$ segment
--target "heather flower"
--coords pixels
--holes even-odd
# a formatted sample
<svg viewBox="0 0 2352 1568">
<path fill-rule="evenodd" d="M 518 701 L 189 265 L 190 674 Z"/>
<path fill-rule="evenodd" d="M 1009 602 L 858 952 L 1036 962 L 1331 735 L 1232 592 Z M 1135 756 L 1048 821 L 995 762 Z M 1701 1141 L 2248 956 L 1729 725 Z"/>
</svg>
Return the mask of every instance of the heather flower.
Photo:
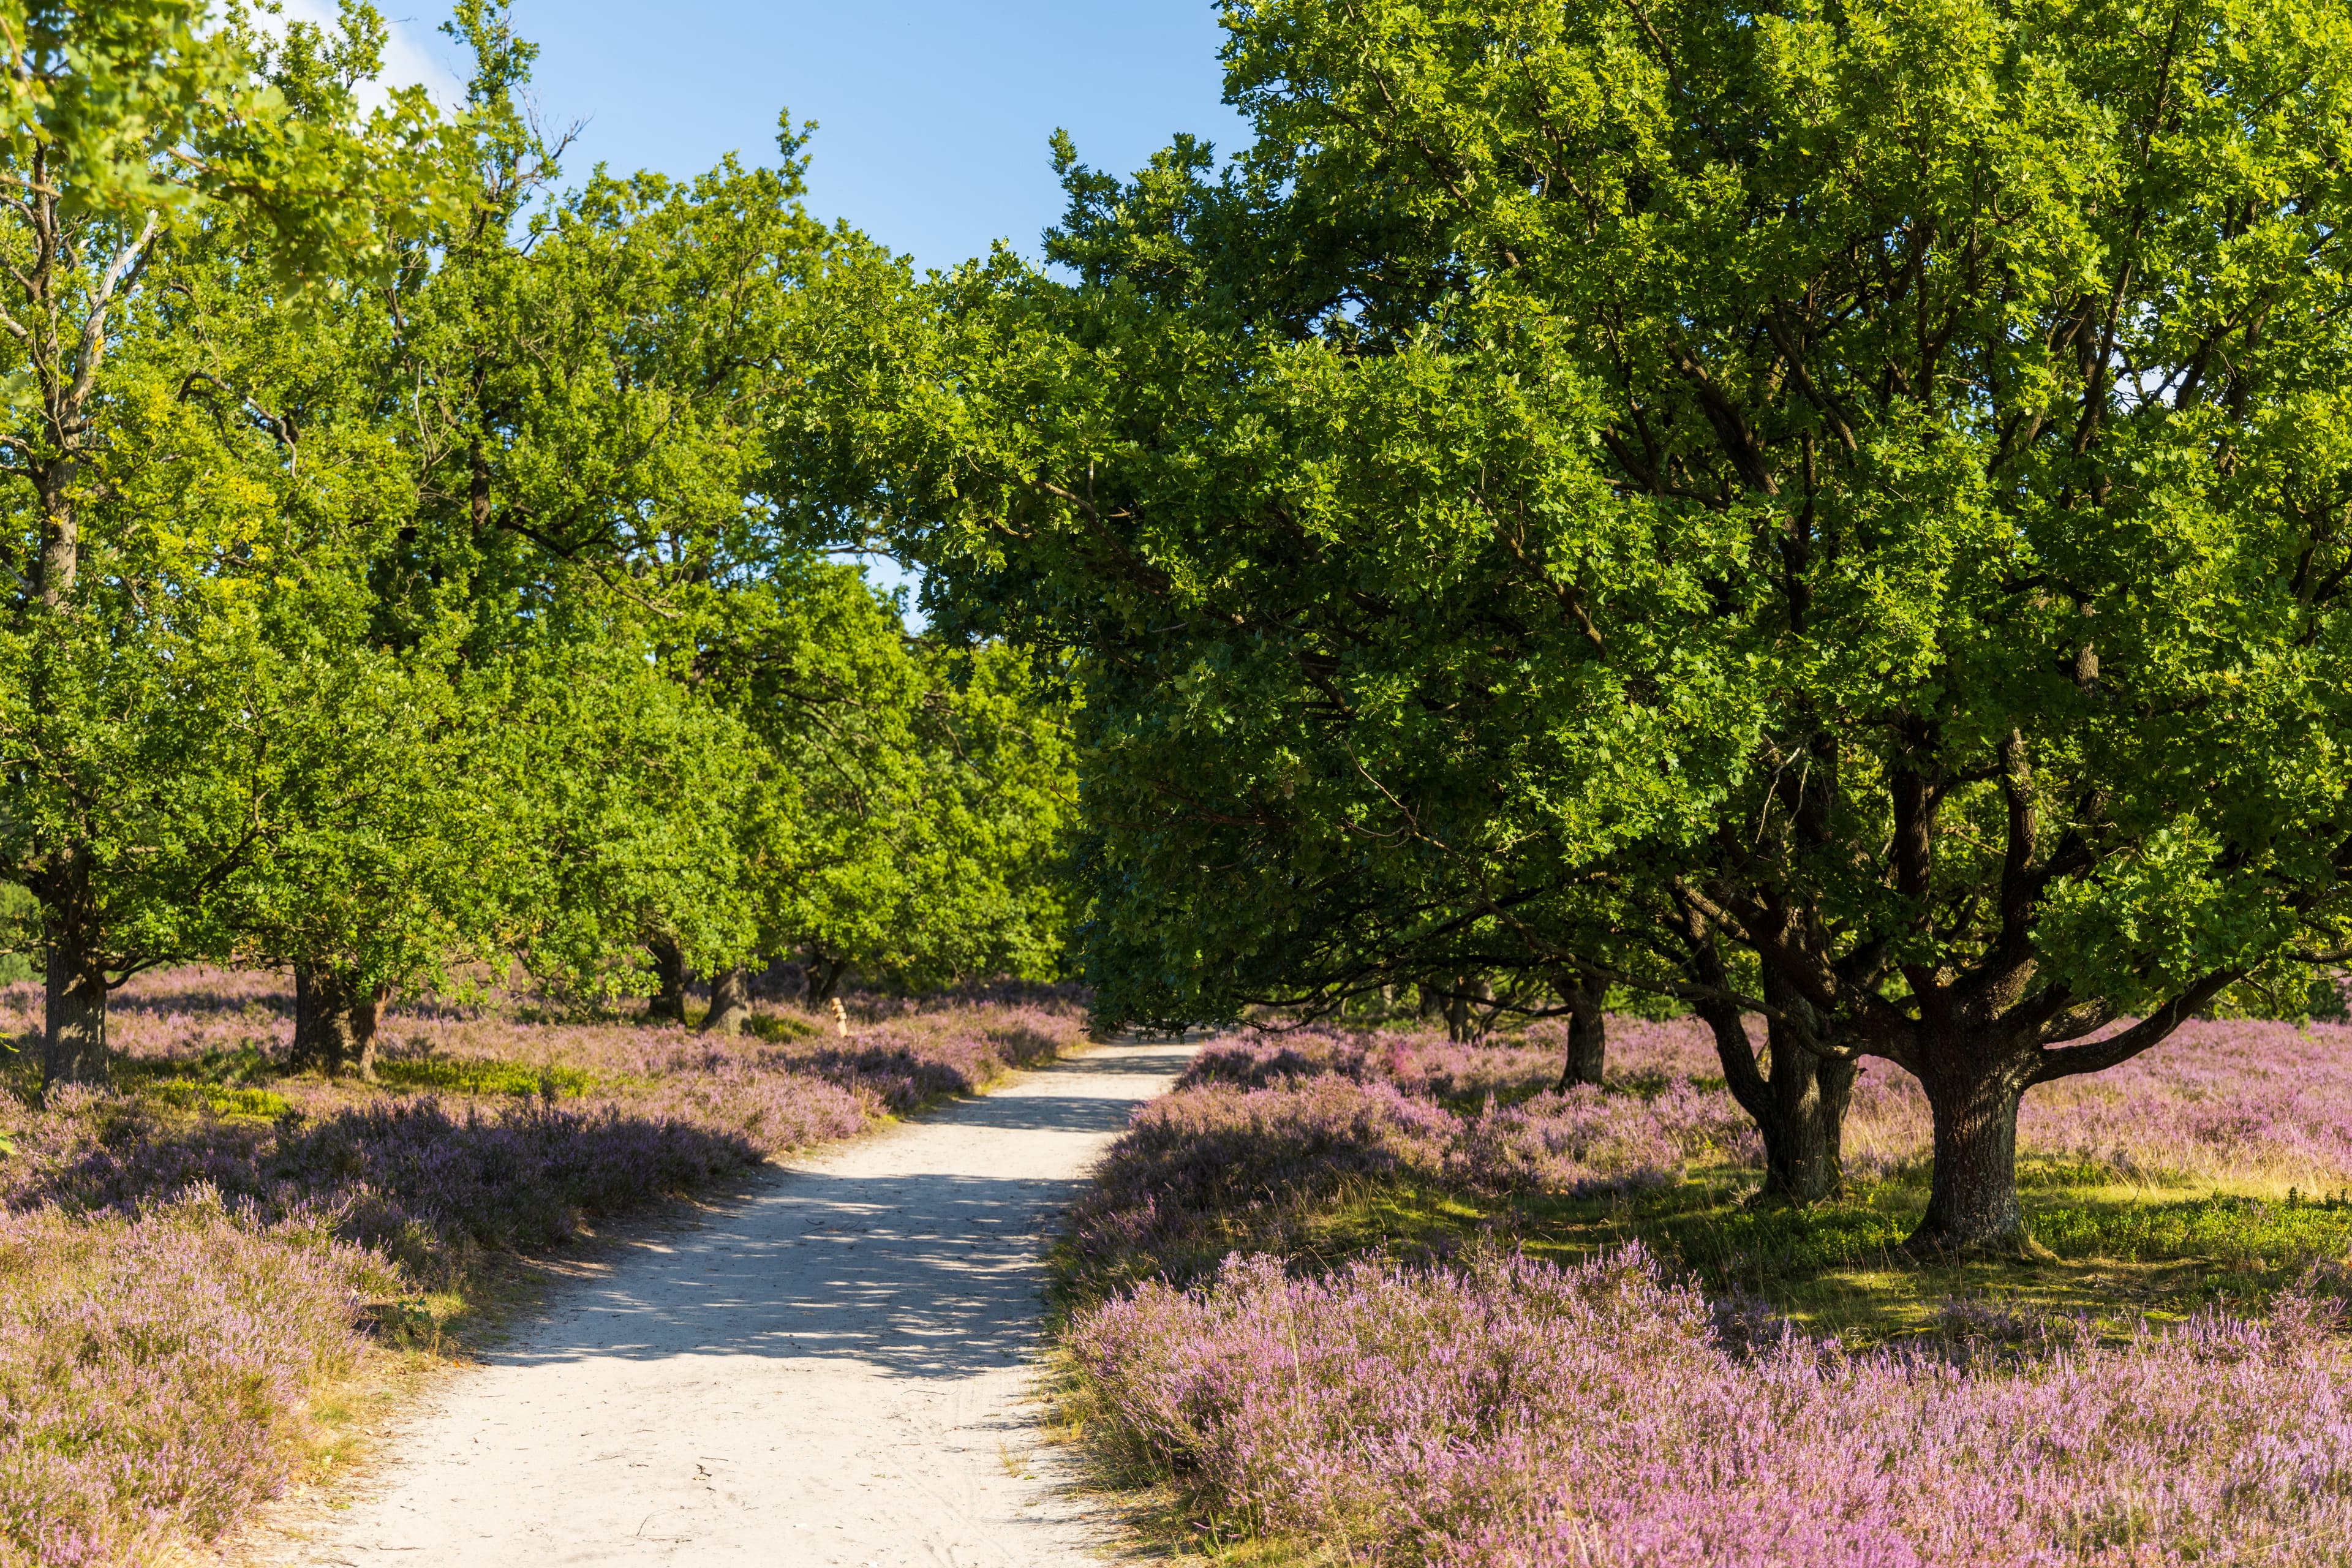
<svg viewBox="0 0 2352 1568">
<path fill-rule="evenodd" d="M 1083 1019 L 1067 999 L 1013 993 L 950 1007 L 876 1006 L 870 1026 L 844 1040 L 810 1016 L 772 1006 L 754 1016 L 755 1034 L 723 1039 L 631 1022 L 534 1024 L 526 1000 L 492 994 L 479 1006 L 430 999 L 389 1009 L 378 1030 L 386 1086 L 278 1078 L 270 1065 L 290 1044 L 290 986 L 271 976 L 185 969 L 139 977 L 115 995 L 109 1029 L 121 1061 L 115 1092 L 62 1088 L 39 1110 L 0 1102 L 14 1151 L 0 1165 L 0 1565 L 149 1562 L 175 1538 L 213 1536 L 289 1479 L 311 1386 L 359 1353 L 363 1303 L 462 1276 L 482 1248 L 551 1247 L 594 1217 L 725 1180 L 772 1155 L 846 1135 L 1052 1057 L 1083 1039 Z M 0 1031 L 30 1038 L 43 1005 L 38 986 L 0 987 Z"/>
<path fill-rule="evenodd" d="M 269 1226 L 202 1186 L 135 1219 L 77 1219 L 54 1207 L 0 1215 L 0 1563 L 103 1563 L 149 1560 L 169 1534 L 214 1535 L 289 1479 L 312 1385 L 350 1364 L 362 1295 L 386 1288 L 382 1263 L 300 1220 Z"/>
<path fill-rule="evenodd" d="M 1097 1168 L 1096 1185 L 1073 1214 L 1074 1242 L 1082 1259 L 1184 1274 L 1216 1257 L 1234 1239 L 1262 1233 L 1294 1213 L 1328 1199 L 1354 1180 L 1406 1174 L 1438 1176 L 1461 1121 L 1436 1104 L 1387 1084 L 1325 1076 L 1280 1079 L 1271 1087 L 1248 1090 L 1216 1082 L 1161 1098 L 1139 1108 L 1129 1130 L 1114 1143 Z"/>
<path fill-rule="evenodd" d="M 2020 1112 L 2020 1153 L 2133 1182 L 2234 1181 L 2330 1193 L 2352 1187 L 2352 1026 L 2240 1020 L 2194 1020 L 2158 1048 L 2105 1073 L 2062 1079 L 2028 1091 Z M 1565 1145 L 1608 1135 L 1593 1125 L 1581 1134 L 1564 1125 L 1539 1135 L 1517 1121 L 1496 1121 L 1494 1158 L 1519 1163 L 1537 1184 L 1570 1191 L 1647 1180 L 1633 1150 L 1648 1148 L 1647 1166 L 1664 1170 L 1646 1123 L 1680 1148 L 1684 1162 L 1761 1165 L 1760 1140 L 1723 1086 L 1711 1033 L 1695 1017 L 1659 1021 L 1611 1018 L 1609 1114 L 1625 1119 L 1629 1164 L 1611 1157 L 1584 1174 L 1537 1174 L 1559 1151 L 1535 1155 L 1537 1141 Z M 1564 1024 L 1545 1020 L 1518 1036 L 1458 1044 L 1433 1031 L 1249 1030 L 1202 1050 L 1179 1089 L 1220 1082 L 1247 1089 L 1320 1075 L 1383 1083 L 1464 1108 L 1492 1095 L 1505 1110 L 1554 1086 L 1564 1049 Z M 1860 1063 L 1845 1121 L 1845 1168 L 1868 1179 L 1924 1169 L 1932 1137 L 1927 1106 L 1914 1079 L 1893 1064 L 1868 1058 Z"/>
<path fill-rule="evenodd" d="M 1468 1184 L 1498 1193 L 1519 1190 L 1576 1194 L 1661 1186 L 1681 1177 L 1685 1152 L 1671 1131 L 1673 1124 L 1639 1100 L 1630 1106 L 1590 1085 L 1578 1085 L 1566 1091 L 1548 1091 L 1514 1105 L 1499 1106 L 1492 1099 L 1447 1152 L 1447 1173 Z"/>
<path fill-rule="evenodd" d="M 1306 1534 L 1363 1561 L 1446 1568 L 1541 1568 L 2000 1564 L 2342 1563 L 2352 1531 L 2352 1358 L 2326 1310 L 2291 1297 L 2267 1326 L 2213 1315 L 2113 1348 L 2056 1335 L 2034 1356 L 1997 1364 L 1922 1350 L 1850 1353 L 1785 1332 L 1759 1345 L 1724 1343 L 1706 1302 L 1634 1247 L 1573 1268 L 1506 1257 L 1456 1272 L 1360 1261 L 1325 1279 L 1292 1279 L 1275 1259 L 1234 1257 L 1209 1287 L 1185 1292 L 1154 1282 L 1075 1317 L 1066 1340 L 1104 1440 L 1266 1530 Z"/>
</svg>

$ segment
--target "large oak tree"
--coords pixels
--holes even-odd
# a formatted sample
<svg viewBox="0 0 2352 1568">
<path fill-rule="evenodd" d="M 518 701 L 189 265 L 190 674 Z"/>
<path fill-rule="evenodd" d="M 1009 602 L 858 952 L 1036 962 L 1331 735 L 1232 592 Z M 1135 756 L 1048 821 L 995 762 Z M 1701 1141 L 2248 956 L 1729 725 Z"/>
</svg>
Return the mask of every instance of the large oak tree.
<svg viewBox="0 0 2352 1568">
<path fill-rule="evenodd" d="M 2344 747 L 2352 737 L 2352 469 L 2343 236 L 2352 112 L 2352 22 L 2342 6 L 2275 3 L 1544 5 L 1276 0 L 1227 7 L 1229 88 L 1258 139 L 1223 175 L 1182 144 L 1129 184 L 1076 171 L 1062 283 L 1000 260 L 946 286 L 940 343 L 899 355 L 885 494 L 944 615 L 1062 649 L 1084 670 L 1097 961 L 1137 1012 L 1231 1005 L 1230 970 L 1276 967 L 1327 930 L 1360 943 L 1384 896 L 1685 999 L 1709 1018 L 1742 1102 L 1833 1123 L 1839 1071 L 1867 1054 L 1915 1073 L 1934 1109 L 1935 1174 L 1919 1248 L 2029 1248 L 2013 1179 L 2016 1108 L 2033 1084 L 2116 1065 L 2233 993 L 2302 990 L 2343 952 L 2352 826 Z M 1760 1013 L 1811 1082 L 1765 1083 L 1742 1018 Z"/>
</svg>

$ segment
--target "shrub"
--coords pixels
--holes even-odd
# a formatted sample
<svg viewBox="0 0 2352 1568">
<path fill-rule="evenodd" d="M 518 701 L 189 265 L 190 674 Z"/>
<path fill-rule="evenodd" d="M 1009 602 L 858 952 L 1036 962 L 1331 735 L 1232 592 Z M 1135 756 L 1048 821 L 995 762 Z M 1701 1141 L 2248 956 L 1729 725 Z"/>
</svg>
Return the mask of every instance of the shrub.
<svg viewBox="0 0 2352 1568">
<path fill-rule="evenodd" d="M 389 1287 L 381 1264 L 305 1217 L 268 1224 L 201 1186 L 136 1218 L 75 1219 L 54 1207 L 0 1215 L 0 1562 L 74 1564 L 145 1561 L 171 1533 L 212 1536 L 288 1479 L 312 1384 L 350 1363 L 362 1293 Z"/>
<path fill-rule="evenodd" d="M 1455 1271 L 1360 1261 L 1327 1279 L 1290 1279 L 1277 1259 L 1234 1258 L 1211 1286 L 1187 1292 L 1155 1283 L 1076 1315 L 1066 1339 L 1103 1442 L 1128 1463 L 1192 1488 L 1265 1530 L 1304 1533 L 1365 1562 L 1449 1568 L 1896 1568 L 1905 1564 L 2340 1564 L 2352 1526 L 2352 1361 L 2334 1313 L 2308 1298 L 2284 1299 L 2269 1327 L 2214 1315 L 2111 1349 L 2062 1332 L 2021 1359 L 2002 1321 L 1997 1355 L 1975 1341 L 1988 1327 L 1961 1316 L 1933 1347 L 1851 1354 L 1783 1332 L 1755 1348 L 1720 1335 L 1707 1302 L 1633 1247 L 1570 1269 L 1506 1255 Z"/>
</svg>

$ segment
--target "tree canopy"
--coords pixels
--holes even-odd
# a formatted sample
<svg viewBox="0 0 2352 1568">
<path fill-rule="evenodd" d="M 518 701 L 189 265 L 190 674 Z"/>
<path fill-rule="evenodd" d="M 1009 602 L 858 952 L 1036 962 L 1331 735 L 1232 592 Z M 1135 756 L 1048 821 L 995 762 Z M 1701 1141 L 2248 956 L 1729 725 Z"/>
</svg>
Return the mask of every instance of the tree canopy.
<svg viewBox="0 0 2352 1568">
<path fill-rule="evenodd" d="M 0 349 L 19 395 L 0 431 L 16 594 L 0 618 L 7 768 L 0 787 L 0 874 L 34 896 L 49 991 L 45 1079 L 104 1079 L 106 993 L 144 967 L 194 958 L 293 967 L 303 1063 L 367 1072 L 373 1007 L 386 992 L 519 961 L 583 1003 L 608 999 L 712 976 L 711 1026 L 734 1026 L 746 969 L 798 954 L 814 973 L 910 985 L 1056 969 L 1066 740 L 1055 700 L 995 650 L 917 640 L 856 568 L 829 558 L 816 518 L 843 500 L 776 457 L 818 425 L 810 374 L 906 296 L 906 264 L 802 209 L 805 129 L 785 119 L 772 168 L 729 160 L 696 181 L 605 174 L 562 188 L 562 136 L 541 128 L 520 102 L 534 53 L 491 0 L 465 0 L 448 30 L 476 58 L 465 109 L 446 116 L 413 88 L 362 109 L 387 31 L 362 3 L 329 28 L 161 3 L 0 16 L 15 61 L 12 129 L 0 138 Z"/>
<path fill-rule="evenodd" d="M 1685 1000 L 1716 1024 L 1729 1079 L 1753 1111 L 1834 1112 L 1838 1065 L 1874 1054 L 1917 1075 L 1936 1112 L 1937 1174 L 1921 1247 L 2025 1247 L 2011 1173 L 2017 1099 L 2035 1081 L 2112 1066 L 2249 986 L 2296 1004 L 2344 946 L 2347 504 L 2343 255 L 2348 19 L 2341 7 L 2252 3 L 1597 7 L 1280 1 L 1228 8 L 1228 87 L 1257 139 L 1229 166 L 1181 142 L 1129 182 L 1064 163 L 1074 202 L 1045 276 L 1002 258 L 946 283 L 938 346 L 902 357 L 906 410 L 882 427 L 901 540 L 928 561 L 939 613 L 1051 650 L 1081 673 L 1090 963 L 1117 1012 L 1226 1016 L 1245 1001 L 1465 963 L 1588 972 Z M 1742 1017 L 1770 1020 L 1774 1082 L 1763 1079 Z"/>
</svg>

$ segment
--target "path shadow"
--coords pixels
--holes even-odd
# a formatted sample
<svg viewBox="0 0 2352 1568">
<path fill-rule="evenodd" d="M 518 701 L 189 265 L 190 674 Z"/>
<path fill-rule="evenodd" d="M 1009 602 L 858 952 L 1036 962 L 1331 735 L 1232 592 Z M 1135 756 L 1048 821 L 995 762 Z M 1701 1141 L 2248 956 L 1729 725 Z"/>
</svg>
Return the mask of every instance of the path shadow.
<svg viewBox="0 0 2352 1568">
<path fill-rule="evenodd" d="M 1087 1180 L 913 1170 L 880 1174 L 847 1173 L 821 1166 L 781 1173 L 752 1196 L 713 1215 L 706 1226 L 641 1246 L 605 1279 L 573 1287 L 552 1315 L 488 1359 L 520 1366 L 607 1357 L 653 1361 L 679 1356 L 853 1358 L 888 1376 L 953 1380 L 1019 1362 L 1039 1343 L 1043 1249 L 1061 1211 L 1083 1194 Z M 897 1135 L 913 1141 L 934 1131 L 1117 1133 L 1157 1082 L 1093 1094 L 1053 1093 L 1051 1076 L 1080 1074 L 1167 1080 L 1181 1059 L 1182 1047 L 1161 1046 L 1110 1048 L 1044 1068 L 1012 1092 L 962 1101 Z"/>
<path fill-rule="evenodd" d="M 579 1287 L 564 1310 L 492 1359 L 525 1364 L 601 1357 L 658 1360 L 685 1355 L 854 1358 L 897 1376 L 955 1379 L 1018 1361 L 1036 1344 L 1041 1280 L 1037 1262 L 1045 1223 L 1084 1188 L 1081 1181 L 1013 1180 L 925 1174 L 866 1179 L 798 1172 L 707 1228 L 635 1253 L 606 1280 Z"/>
</svg>

